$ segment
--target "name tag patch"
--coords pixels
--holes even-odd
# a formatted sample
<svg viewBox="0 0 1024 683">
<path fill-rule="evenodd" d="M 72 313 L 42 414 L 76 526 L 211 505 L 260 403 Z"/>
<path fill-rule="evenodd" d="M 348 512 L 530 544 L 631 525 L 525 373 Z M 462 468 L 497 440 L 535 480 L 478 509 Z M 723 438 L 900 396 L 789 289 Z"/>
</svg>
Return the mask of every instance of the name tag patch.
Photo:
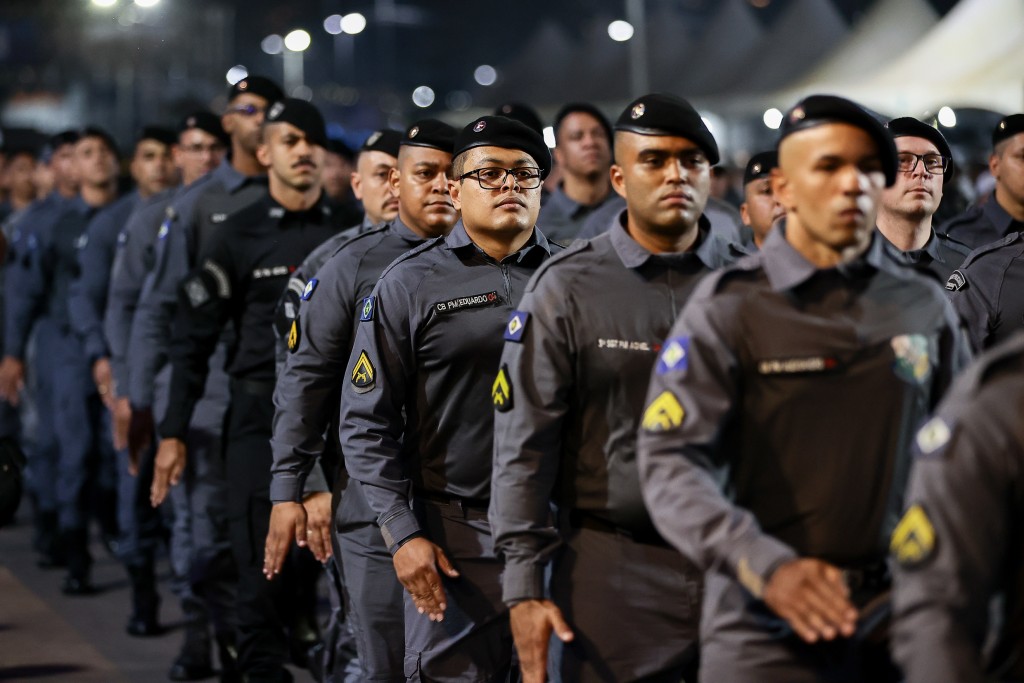
<svg viewBox="0 0 1024 683">
<path fill-rule="evenodd" d="M 253 279 L 261 279 L 271 277 L 288 276 L 292 270 L 287 266 L 275 266 L 271 267 L 258 268 L 253 270 Z"/>
<path fill-rule="evenodd" d="M 656 349 L 649 343 L 644 341 L 598 338 L 598 347 L 604 349 L 604 348 L 611 349 L 637 351 L 652 351 Z"/>
<path fill-rule="evenodd" d="M 782 359 L 767 359 L 758 362 L 758 373 L 762 375 L 774 375 L 805 374 L 827 372 L 838 368 L 839 364 L 837 358 L 825 356 Z"/>
<path fill-rule="evenodd" d="M 504 339 L 511 342 L 521 343 L 530 315 L 528 312 L 518 311 L 513 311 L 505 328 Z"/>
<path fill-rule="evenodd" d="M 467 308 L 473 308 L 494 305 L 500 301 L 497 291 L 490 292 L 472 295 L 434 303 L 435 310 L 439 313 L 452 313 Z"/>
</svg>

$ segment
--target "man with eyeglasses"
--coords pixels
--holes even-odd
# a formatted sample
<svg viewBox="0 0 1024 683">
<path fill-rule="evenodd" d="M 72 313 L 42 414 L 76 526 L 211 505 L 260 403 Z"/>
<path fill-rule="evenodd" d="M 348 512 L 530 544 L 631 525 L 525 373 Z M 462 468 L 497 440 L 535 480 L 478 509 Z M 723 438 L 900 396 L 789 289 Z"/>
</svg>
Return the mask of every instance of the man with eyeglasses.
<svg viewBox="0 0 1024 683">
<path fill-rule="evenodd" d="M 890 121 L 885 125 L 896 142 L 898 170 L 894 184 L 883 191 L 876 222 L 878 230 L 884 238 L 886 252 L 898 262 L 935 276 L 940 283 L 945 283 L 954 269 L 958 267 L 970 252 L 969 248 L 953 238 L 933 230 L 932 219 L 942 200 L 944 185 L 952 179 L 955 169 L 950 148 L 941 132 L 932 126 L 911 117 L 901 117 Z"/>
<path fill-rule="evenodd" d="M 758 253 L 703 278 L 682 309 L 652 375 L 637 445 L 640 486 L 658 532 L 705 572 L 699 680 L 708 683 L 816 683 L 820 681 L 899 681 L 902 677 L 889 658 L 884 628 L 889 584 L 888 539 L 900 514 L 913 434 L 967 358 L 954 313 L 933 279 L 894 263 L 881 251 L 873 220 L 884 188 L 895 181 L 898 160 L 892 138 L 882 125 L 857 104 L 835 96 L 812 95 L 786 113 L 780 130 L 779 165 L 772 177 L 776 198 L 786 209 L 786 221 L 771 231 Z"/>
<path fill-rule="evenodd" d="M 507 611 L 501 600 L 501 565 L 495 554 L 487 516 L 490 490 L 494 411 L 487 394 L 514 400 L 501 389 L 499 366 L 503 330 L 531 275 L 557 250 L 535 226 L 540 206 L 541 182 L 551 168 L 550 155 L 540 135 L 519 122 L 499 116 L 481 116 L 457 135 L 448 192 L 462 218 L 445 238 L 438 237 L 407 253 L 386 269 L 361 310 L 342 394 L 341 443 L 349 476 L 360 481 L 370 507 L 375 511 L 399 581 L 405 588 L 405 673 L 411 680 L 503 682 L 511 671 L 513 646 Z"/>
<path fill-rule="evenodd" d="M 568 681 L 690 680 L 696 673 L 701 573 L 658 534 L 644 508 L 635 463 L 635 435 L 640 423 L 651 368 L 680 307 L 703 276 L 727 263 L 725 243 L 710 233 L 710 223 L 703 214 L 710 188 L 710 168 L 719 158 L 718 144 L 694 108 L 683 99 L 651 93 L 628 104 L 615 123 L 615 161 L 610 173 L 612 185 L 627 206 L 604 233 L 553 258 L 532 280 L 507 325 L 500 370 L 508 388 L 497 402 L 490 515 L 497 549 L 504 558 L 503 599 L 510 607 L 511 624 L 526 683 L 544 683 L 552 630 L 561 641 L 552 678 Z M 548 509 L 552 502 L 559 512 L 553 519 Z M 550 563 L 551 586 L 545 586 Z"/>
<path fill-rule="evenodd" d="M 1003 117 L 992 131 L 993 150 L 989 158 L 989 170 L 997 183 L 995 189 L 983 204 L 971 207 L 962 215 L 952 219 L 940 227 L 938 232 L 947 234 L 974 249 L 996 242 L 1012 233 L 1024 231 L 1024 112 Z"/>
</svg>

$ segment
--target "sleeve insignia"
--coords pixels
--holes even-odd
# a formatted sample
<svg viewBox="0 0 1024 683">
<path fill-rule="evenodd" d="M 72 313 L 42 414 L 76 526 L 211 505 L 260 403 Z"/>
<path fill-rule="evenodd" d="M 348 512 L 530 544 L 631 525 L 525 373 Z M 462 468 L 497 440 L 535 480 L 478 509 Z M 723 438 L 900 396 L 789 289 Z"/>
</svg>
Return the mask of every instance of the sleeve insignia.
<svg viewBox="0 0 1024 683">
<path fill-rule="evenodd" d="M 916 334 L 895 336 L 891 340 L 891 344 L 895 357 L 893 369 L 896 375 L 901 379 L 912 384 L 922 385 L 927 382 L 931 375 L 931 368 L 928 339 L 924 335 Z"/>
<path fill-rule="evenodd" d="M 951 437 L 951 431 L 947 423 L 940 417 L 936 416 L 931 419 L 921 427 L 916 436 L 915 441 L 918 450 L 921 456 L 932 456 L 937 454 L 949 441 Z"/>
<path fill-rule="evenodd" d="M 521 343 L 530 315 L 528 312 L 518 311 L 513 311 L 505 328 L 504 339 L 511 342 Z"/>
<path fill-rule="evenodd" d="M 656 367 L 657 374 L 662 375 L 675 371 L 685 371 L 688 365 L 689 347 L 689 337 L 685 336 L 670 339 L 666 342 L 660 355 Z"/>
<path fill-rule="evenodd" d="M 900 565 L 906 568 L 912 568 L 920 566 L 933 556 L 937 545 L 937 541 L 934 528 L 922 504 L 914 504 L 906 512 L 892 534 L 890 546 L 891 552 Z"/>
<path fill-rule="evenodd" d="M 957 291 L 963 288 L 967 285 L 967 280 L 964 274 L 959 270 L 954 270 L 949 277 L 945 285 L 945 289 L 949 291 Z"/>
<path fill-rule="evenodd" d="M 351 375 L 351 383 L 356 389 L 358 393 L 364 393 L 370 390 L 375 386 L 376 372 L 374 367 L 366 351 L 362 350 L 359 355 Z"/>
<path fill-rule="evenodd" d="M 293 353 L 298 349 L 300 338 L 300 328 L 298 319 L 293 319 L 288 336 L 287 341 L 288 350 Z"/>
<path fill-rule="evenodd" d="M 361 302 L 359 319 L 362 322 L 372 321 L 374 319 L 375 307 L 375 296 L 367 296 Z"/>
<path fill-rule="evenodd" d="M 198 308 L 210 300 L 211 296 L 206 286 L 200 277 L 192 277 L 184 283 L 184 290 L 189 302 L 193 308 Z"/>
<path fill-rule="evenodd" d="M 660 432 L 678 428 L 682 423 L 686 413 L 679 401 L 674 394 L 668 391 L 663 391 L 645 410 L 642 421 L 642 427 L 646 430 L 652 432 Z"/>
<path fill-rule="evenodd" d="M 507 365 L 502 365 L 496 378 L 492 386 L 492 399 L 496 410 L 500 412 L 507 412 L 512 409 L 513 403 L 512 384 L 508 372 Z"/>
<path fill-rule="evenodd" d="M 313 294 L 318 284 L 318 278 L 311 278 L 306 284 L 304 288 L 300 297 L 302 301 L 309 301 Z"/>
</svg>

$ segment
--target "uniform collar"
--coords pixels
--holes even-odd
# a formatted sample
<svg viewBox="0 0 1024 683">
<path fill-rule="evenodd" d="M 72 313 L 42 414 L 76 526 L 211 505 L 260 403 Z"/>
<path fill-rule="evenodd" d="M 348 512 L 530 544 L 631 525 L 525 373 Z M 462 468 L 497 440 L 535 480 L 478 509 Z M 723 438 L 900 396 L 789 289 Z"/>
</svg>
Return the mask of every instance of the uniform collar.
<svg viewBox="0 0 1024 683">
<path fill-rule="evenodd" d="M 425 238 L 415 233 L 403 222 L 399 216 L 397 216 L 388 226 L 390 231 L 394 234 L 413 245 L 417 245 L 425 241 Z"/>
<path fill-rule="evenodd" d="M 715 256 L 716 244 L 710 232 L 710 221 L 702 214 L 698 224 L 697 248 L 680 253 L 654 254 L 643 247 L 630 236 L 626 228 L 628 210 L 623 209 L 612 222 L 612 226 L 609 232 L 613 246 L 624 266 L 631 269 L 639 268 L 652 259 L 664 260 L 670 263 L 675 260 L 689 257 L 695 254 L 708 268 L 716 268 L 718 260 Z"/>
<path fill-rule="evenodd" d="M 233 167 L 229 159 L 225 156 L 220 165 L 212 172 L 229 193 L 234 193 L 243 186 L 250 182 L 259 182 L 266 184 L 266 175 L 252 176 L 246 176 Z"/>
<path fill-rule="evenodd" d="M 301 211 L 290 211 L 281 205 L 268 194 L 264 198 L 268 217 L 276 220 L 279 226 L 297 220 L 303 223 L 320 223 L 329 221 L 332 213 L 331 207 L 325 199 L 325 195 L 322 192 L 317 202 L 308 209 Z"/>
<path fill-rule="evenodd" d="M 899 249 L 882 233 L 876 229 L 876 241 L 880 242 L 885 253 L 898 262 L 910 265 L 925 263 L 926 264 L 935 261 L 941 261 L 938 239 L 934 230 L 932 230 L 928 240 L 923 248 L 905 251 Z"/>
<path fill-rule="evenodd" d="M 551 245 L 547 239 L 540 230 L 534 227 L 532 234 L 526 244 L 515 254 L 508 255 L 505 260 L 513 258 L 519 262 L 536 251 L 551 255 Z M 466 231 L 461 218 L 444 239 L 449 249 L 454 251 L 471 248 L 482 254 L 483 252 L 471 239 Z"/>
<path fill-rule="evenodd" d="M 583 205 L 570 198 L 564 192 L 560 182 L 550 193 L 545 203 L 555 210 L 559 214 L 571 219 L 574 218 L 579 211 L 584 208 Z"/>
<path fill-rule="evenodd" d="M 884 240 L 880 240 L 878 234 L 873 234 L 871 243 L 863 253 L 851 261 L 830 269 L 820 269 L 803 257 L 785 238 L 785 218 L 781 223 L 771 229 L 761 248 L 762 263 L 772 289 L 776 291 L 790 290 L 802 284 L 820 271 L 834 271 L 850 279 L 855 279 L 885 267 L 888 258 L 885 254 Z"/>
<path fill-rule="evenodd" d="M 1015 221 L 1005 210 L 999 203 L 995 195 L 994 189 L 985 203 L 982 210 L 986 217 L 995 228 L 1000 236 L 1004 236 L 1012 232 L 1017 231 L 1014 225 Z"/>
</svg>

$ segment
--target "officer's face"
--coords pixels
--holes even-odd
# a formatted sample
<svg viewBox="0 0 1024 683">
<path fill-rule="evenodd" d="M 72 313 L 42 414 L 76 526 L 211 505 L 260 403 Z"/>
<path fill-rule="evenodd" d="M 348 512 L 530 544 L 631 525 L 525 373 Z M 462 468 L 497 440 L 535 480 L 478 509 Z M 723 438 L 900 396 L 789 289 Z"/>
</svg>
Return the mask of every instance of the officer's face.
<svg viewBox="0 0 1024 683">
<path fill-rule="evenodd" d="M 770 177 L 762 177 L 747 183 L 744 189 L 746 199 L 740 207 L 740 211 L 743 223 L 751 227 L 754 234 L 756 244 L 760 245 L 775 222 L 785 216 L 785 210 L 777 201 L 772 190 Z"/>
<path fill-rule="evenodd" d="M 173 150 L 174 162 L 180 171 L 183 183 L 187 185 L 215 169 L 222 161 L 225 151 L 223 143 L 215 136 L 205 131 L 196 128 L 192 128 L 180 133 L 178 143 Z"/>
<path fill-rule="evenodd" d="M 397 166 L 390 174 L 391 185 L 399 197 L 400 215 L 403 222 L 421 235 L 435 236 L 447 233 L 459 218 L 449 193 L 447 172 L 451 163 L 452 154 L 433 148 L 404 145 L 400 149 Z"/>
<path fill-rule="evenodd" d="M 65 191 L 76 186 L 79 182 L 75 159 L 75 151 L 76 145 L 72 144 L 65 144 L 54 150 L 50 164 L 53 175 L 54 183 Z"/>
<path fill-rule="evenodd" d="M 325 155 L 323 178 L 324 191 L 330 198 L 340 201 L 346 199 L 351 185 L 351 175 L 353 171 L 351 164 L 339 154 L 328 151 Z"/>
<path fill-rule="evenodd" d="M 267 166 L 272 185 L 279 184 L 300 192 L 305 192 L 321 185 L 321 177 L 326 153 L 323 147 L 310 143 L 303 131 L 289 123 L 275 122 L 265 128 L 265 142 L 258 148 L 257 158 L 263 165 Z"/>
<path fill-rule="evenodd" d="M 554 152 L 557 162 L 565 172 L 571 175 L 590 176 L 606 173 L 611 163 L 611 149 L 606 131 L 598 120 L 586 112 L 575 112 L 566 116 L 561 123 L 557 136 L 558 144 Z"/>
<path fill-rule="evenodd" d="M 139 142 L 136 148 L 130 167 L 130 171 L 141 195 L 147 197 L 157 193 L 169 187 L 175 179 L 176 174 L 170 149 L 167 145 L 157 141 L 147 139 Z"/>
<path fill-rule="evenodd" d="M 351 175 L 351 186 L 356 197 L 362 201 L 367 216 L 371 222 L 376 223 L 393 220 L 398 213 L 399 203 L 397 192 L 389 181 L 390 171 L 397 166 L 397 159 L 384 152 L 373 150 L 360 153 L 357 163 L 357 171 Z"/>
<path fill-rule="evenodd" d="M 1004 141 L 999 145 L 997 153 L 990 158 L 990 171 L 997 182 L 997 195 L 1019 205 L 1024 205 L 1024 133 L 1020 133 Z"/>
<path fill-rule="evenodd" d="M 93 136 L 82 138 L 76 145 L 74 154 L 76 174 L 81 184 L 93 186 L 101 186 L 109 184 L 117 175 L 117 160 L 113 152 L 101 138 Z"/>
<path fill-rule="evenodd" d="M 33 174 L 33 182 L 36 189 L 37 195 L 41 197 L 46 195 L 53 190 L 55 184 L 54 173 L 51 165 L 43 161 L 37 161 Z"/>
<path fill-rule="evenodd" d="M 893 186 L 884 190 L 882 197 L 880 212 L 914 220 L 921 220 L 934 214 L 941 202 L 943 191 L 943 175 L 937 175 L 926 172 L 923 160 L 919 159 L 912 173 L 898 172 Z M 919 155 L 928 154 L 939 154 L 938 148 L 925 138 L 902 136 L 894 139 L 898 152 L 906 152 Z"/>
<path fill-rule="evenodd" d="M 461 211 L 463 223 L 468 229 L 511 234 L 533 230 L 540 210 L 541 185 L 528 190 L 521 187 L 506 173 L 501 187 L 496 189 L 484 189 L 474 177 L 450 181 L 450 189 L 455 208 Z M 520 150 L 489 146 L 481 146 L 467 151 L 464 167 L 464 173 L 487 167 L 506 169 L 528 167 L 537 168 L 538 164 L 532 156 Z"/>
<path fill-rule="evenodd" d="M 4 170 L 4 184 L 12 196 L 23 199 L 34 197 L 36 190 L 33 181 L 33 174 L 36 163 L 32 156 L 28 154 L 16 154 L 7 160 Z"/>
<path fill-rule="evenodd" d="M 630 227 L 644 231 L 679 236 L 696 225 L 706 205 L 710 189 L 710 164 L 704 152 L 693 142 L 685 138 L 674 136 L 651 136 L 622 131 L 616 134 L 616 162 L 611 168 L 612 188 L 626 200 Z"/>
<path fill-rule="evenodd" d="M 264 97 L 252 94 L 247 93 L 236 96 L 230 103 L 227 111 L 222 118 L 222 126 L 233 142 L 239 144 L 244 150 L 254 154 L 259 144 L 260 127 L 263 122 L 266 108 L 268 104 Z M 239 108 L 245 108 L 248 104 L 255 108 L 252 114 L 243 113 Z"/>
<path fill-rule="evenodd" d="M 873 139 L 863 129 L 843 123 L 817 125 L 790 135 L 783 140 L 779 149 L 779 167 L 773 171 L 773 187 L 777 198 L 787 211 L 786 238 L 803 254 L 841 254 L 848 249 L 865 246 L 870 238 L 885 182 L 881 159 Z"/>
</svg>

